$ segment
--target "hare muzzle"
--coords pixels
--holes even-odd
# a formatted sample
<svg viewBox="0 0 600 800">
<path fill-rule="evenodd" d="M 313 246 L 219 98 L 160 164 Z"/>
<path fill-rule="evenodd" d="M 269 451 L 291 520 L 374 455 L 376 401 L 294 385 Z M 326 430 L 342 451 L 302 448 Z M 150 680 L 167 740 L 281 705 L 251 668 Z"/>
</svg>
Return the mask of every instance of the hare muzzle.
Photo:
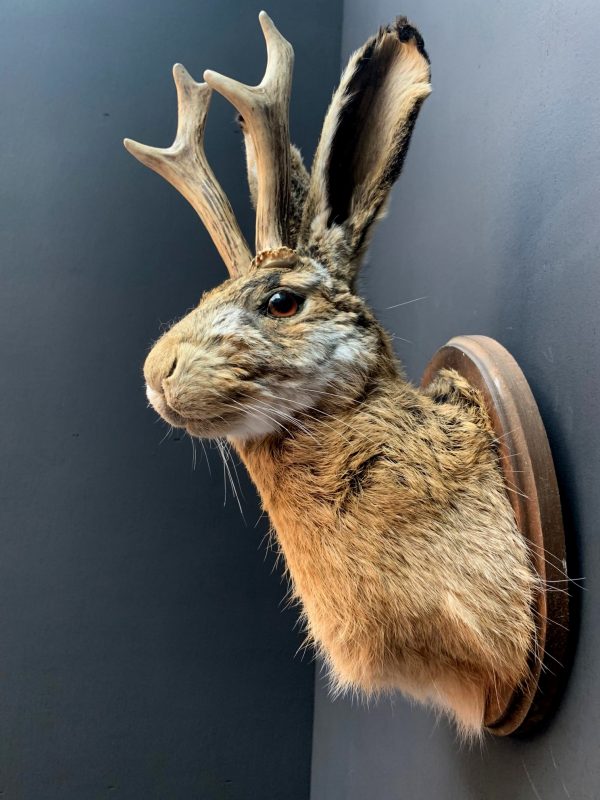
<svg viewBox="0 0 600 800">
<path fill-rule="evenodd" d="M 183 424 L 183 420 L 176 413 L 174 409 L 170 408 L 167 402 L 165 390 L 166 384 L 172 376 L 177 364 L 177 344 L 171 337 L 163 336 L 153 347 L 144 364 L 144 376 L 146 383 L 146 392 L 149 403 L 165 420 L 171 424 L 179 426 Z"/>
<path fill-rule="evenodd" d="M 144 367 L 147 397 L 151 405 L 169 424 L 181 427 L 186 427 L 191 424 L 198 430 L 197 435 L 211 435 L 210 425 L 211 419 L 222 411 L 218 390 L 215 386 L 218 360 L 215 356 L 191 342 L 183 341 L 174 333 L 168 332 L 154 346 L 147 357 Z"/>
</svg>

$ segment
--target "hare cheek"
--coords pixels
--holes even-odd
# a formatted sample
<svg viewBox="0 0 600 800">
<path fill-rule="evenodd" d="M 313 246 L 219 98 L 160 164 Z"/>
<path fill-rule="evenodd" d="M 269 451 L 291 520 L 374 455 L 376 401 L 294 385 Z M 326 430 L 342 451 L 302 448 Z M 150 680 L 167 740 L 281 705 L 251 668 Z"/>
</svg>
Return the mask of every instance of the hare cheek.
<svg viewBox="0 0 600 800">
<path fill-rule="evenodd" d="M 221 307 L 218 314 L 217 313 L 211 323 L 209 331 L 212 336 L 220 336 L 224 337 L 239 334 L 244 331 L 248 321 L 247 314 L 242 310 L 231 303 Z"/>
<path fill-rule="evenodd" d="M 242 419 L 227 433 L 230 438 L 242 440 L 260 438 L 281 429 L 274 420 L 265 417 L 261 417 L 257 414 L 249 411 L 244 414 Z"/>
<path fill-rule="evenodd" d="M 334 354 L 334 361 L 346 365 L 360 363 L 361 357 L 361 348 L 359 343 L 355 341 L 345 342 L 337 347 Z M 364 361 L 364 354 L 362 357 Z"/>
</svg>

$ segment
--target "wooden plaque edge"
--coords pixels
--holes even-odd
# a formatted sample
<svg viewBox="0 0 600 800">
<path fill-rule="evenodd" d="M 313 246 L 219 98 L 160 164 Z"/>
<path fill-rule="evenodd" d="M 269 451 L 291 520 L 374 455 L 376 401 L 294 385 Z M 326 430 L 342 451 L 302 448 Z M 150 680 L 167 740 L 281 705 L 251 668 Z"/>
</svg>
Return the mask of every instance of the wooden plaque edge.
<svg viewBox="0 0 600 800">
<path fill-rule="evenodd" d="M 425 369 L 421 384 L 425 388 L 442 368 L 453 368 L 482 393 L 500 448 L 500 462 L 507 492 L 519 529 L 527 541 L 532 564 L 542 580 L 542 590 L 537 594 L 534 605 L 536 624 L 536 645 L 530 656 L 530 678 L 525 685 L 503 687 L 488 699 L 485 716 L 485 729 L 496 735 L 531 734 L 552 714 L 560 697 L 569 648 L 569 585 L 564 581 L 567 570 L 564 531 L 560 500 L 552 456 L 545 429 L 536 403 L 526 378 L 512 355 L 493 338 L 477 335 L 456 336 L 437 351 Z"/>
</svg>

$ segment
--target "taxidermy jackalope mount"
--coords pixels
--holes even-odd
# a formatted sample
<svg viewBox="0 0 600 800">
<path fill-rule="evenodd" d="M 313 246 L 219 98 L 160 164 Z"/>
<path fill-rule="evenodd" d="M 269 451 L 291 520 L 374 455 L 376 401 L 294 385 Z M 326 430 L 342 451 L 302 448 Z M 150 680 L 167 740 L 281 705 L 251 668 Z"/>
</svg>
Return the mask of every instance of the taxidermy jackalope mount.
<svg viewBox="0 0 600 800">
<path fill-rule="evenodd" d="M 544 560 L 544 539 L 523 533 L 527 525 L 539 531 L 545 514 L 561 521 L 552 466 L 541 427 L 539 453 L 532 454 L 526 419 L 517 420 L 525 454 L 506 450 L 512 416 L 492 397 L 504 379 L 507 394 L 517 398 L 513 416 L 526 406 L 528 387 L 514 363 L 496 363 L 511 356 L 486 337 L 461 337 L 440 351 L 421 390 L 404 379 L 387 335 L 357 291 L 357 274 L 375 223 L 402 168 L 419 108 L 430 92 L 430 66 L 421 35 L 403 18 L 380 30 L 352 56 L 329 106 L 310 175 L 289 139 L 288 116 L 294 50 L 263 11 L 259 16 L 268 52 L 267 70 L 259 86 L 248 86 L 209 70 L 197 84 L 179 63 L 173 70 L 178 99 L 178 129 L 172 147 L 159 149 L 124 140 L 128 151 L 175 186 L 199 213 L 229 271 L 229 279 L 203 297 L 197 307 L 163 334 L 150 351 L 144 367 L 149 402 L 166 421 L 198 437 L 227 438 L 242 458 L 258 490 L 283 552 L 293 592 L 301 603 L 308 636 L 327 663 L 334 687 L 371 694 L 394 689 L 448 711 L 464 733 L 475 734 L 486 728 L 504 734 L 537 722 L 542 713 L 537 683 L 544 680 L 546 651 L 555 659 L 561 644 L 548 651 L 547 619 L 567 612 L 550 608 L 545 580 L 562 560 L 559 529 L 552 554 Z M 218 91 L 236 107 L 244 135 L 251 196 L 256 209 L 256 248 L 251 252 L 205 156 L 203 136 L 212 89 Z M 514 457 L 543 466 L 548 497 L 522 510 L 507 491 L 510 474 L 516 493 L 522 484 Z M 529 491 L 539 491 L 539 470 L 530 481 Z"/>
</svg>

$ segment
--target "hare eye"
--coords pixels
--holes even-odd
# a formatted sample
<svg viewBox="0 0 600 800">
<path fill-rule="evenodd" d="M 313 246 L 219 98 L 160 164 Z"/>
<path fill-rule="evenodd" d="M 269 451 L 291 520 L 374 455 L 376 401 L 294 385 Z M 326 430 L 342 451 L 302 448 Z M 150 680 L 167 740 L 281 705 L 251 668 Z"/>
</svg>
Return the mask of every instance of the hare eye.
<svg viewBox="0 0 600 800">
<path fill-rule="evenodd" d="M 267 304 L 267 311 L 270 316 L 279 318 L 286 317 L 292 317 L 299 311 L 301 303 L 301 298 L 289 291 L 284 290 L 280 290 L 270 297 Z"/>
</svg>

